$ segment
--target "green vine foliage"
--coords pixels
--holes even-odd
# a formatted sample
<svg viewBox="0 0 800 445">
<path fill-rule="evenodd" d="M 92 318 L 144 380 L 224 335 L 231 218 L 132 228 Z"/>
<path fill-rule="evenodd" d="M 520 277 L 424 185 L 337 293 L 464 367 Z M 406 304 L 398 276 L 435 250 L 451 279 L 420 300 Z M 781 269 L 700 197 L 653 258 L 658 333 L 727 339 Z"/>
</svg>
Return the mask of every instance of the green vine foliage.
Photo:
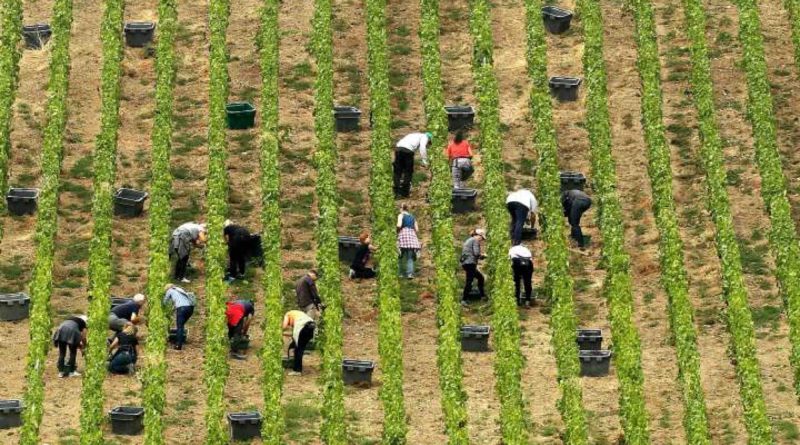
<svg viewBox="0 0 800 445">
<path fill-rule="evenodd" d="M 101 30 L 103 46 L 103 61 L 101 71 L 101 129 L 97 137 L 93 160 L 94 190 L 92 213 L 94 225 L 89 260 L 89 294 L 90 298 L 86 363 L 86 369 L 81 396 L 81 445 L 101 445 L 103 441 L 102 426 L 105 419 L 103 385 L 106 374 L 106 343 L 107 321 L 110 308 L 110 289 L 113 273 L 111 241 L 112 235 L 113 200 L 116 165 L 117 139 L 119 126 L 120 68 L 123 52 L 122 39 L 124 0 L 106 0 Z"/>
<path fill-rule="evenodd" d="M 13 107 L 19 80 L 19 62 L 21 55 L 20 48 L 21 30 L 23 23 L 23 6 L 21 0 L 3 0 L 0 4 L 0 190 L 6 191 L 8 187 L 8 162 L 11 150 L 11 126 L 13 114 Z M 0 214 L 4 214 L 7 203 L 3 200 L 0 204 Z M 2 239 L 3 231 L 2 225 L 0 222 L 0 239 Z"/>
<path fill-rule="evenodd" d="M 177 0 L 160 0 L 158 5 L 159 33 L 156 45 L 156 66 L 155 117 L 151 138 L 152 146 L 151 150 L 152 176 L 150 191 L 149 221 L 150 225 L 150 248 L 147 293 L 152 304 L 148 305 L 148 332 L 145 351 L 147 358 L 143 382 L 143 400 L 145 411 L 145 445 L 161 445 L 165 444 L 163 415 L 166 404 L 165 392 L 167 365 L 165 358 L 167 343 L 167 333 L 170 323 L 167 313 L 160 302 L 164 287 L 167 282 L 170 264 L 167 250 L 163 247 L 169 244 L 171 213 L 171 193 L 172 179 L 169 166 L 170 161 L 173 103 L 173 90 L 176 73 L 174 43 L 177 26 Z"/>
<path fill-rule="evenodd" d="M 314 155 L 318 176 L 316 190 L 319 212 L 319 220 L 317 230 L 317 258 L 318 268 L 322 275 L 319 281 L 320 294 L 327 307 L 323 314 L 324 334 L 322 338 L 322 367 L 321 380 L 323 388 L 322 414 L 323 418 L 321 433 L 323 442 L 327 445 L 347 444 L 342 376 L 343 307 L 338 255 L 338 199 L 336 176 L 336 166 L 337 156 L 334 130 L 332 4 L 331 0 L 315 0 L 315 12 L 313 20 L 312 49 L 316 61 L 317 75 L 314 88 L 315 100 L 314 114 L 317 149 Z"/>
<path fill-rule="evenodd" d="M 282 445 L 285 427 L 281 402 L 284 370 L 282 364 L 283 345 L 282 324 L 283 307 L 281 295 L 281 249 L 279 143 L 277 138 L 279 121 L 279 36 L 278 15 L 280 0 L 264 0 L 261 10 L 261 25 L 258 41 L 262 79 L 261 104 L 263 108 L 261 126 L 261 163 L 262 237 L 265 265 L 262 284 L 266 302 L 263 348 L 261 353 L 262 375 L 262 388 L 264 395 L 264 406 L 262 430 L 262 441 L 268 445 Z"/>
<path fill-rule="evenodd" d="M 742 0 L 736 3 L 739 10 L 739 39 L 741 43 L 748 88 L 748 115 L 752 125 L 756 161 L 761 177 L 761 195 L 771 222 L 769 238 L 771 249 L 776 262 L 776 272 L 790 328 L 789 336 L 791 344 L 790 362 L 793 368 L 795 392 L 800 397 L 800 273 L 800 247 L 791 213 L 791 206 L 787 196 L 787 188 L 777 144 L 776 124 L 765 56 L 757 2 L 750 0 Z M 793 36 L 799 26 L 797 15 L 793 15 Z"/>
<path fill-rule="evenodd" d="M 383 377 L 380 395 L 383 405 L 384 418 L 383 443 L 389 445 L 405 445 L 408 428 L 403 393 L 403 377 L 402 324 L 397 272 L 398 262 L 396 243 L 395 212 L 392 184 L 392 151 L 389 81 L 388 77 L 389 67 L 385 12 L 387 0 L 366 0 L 368 59 L 368 74 L 373 122 L 372 127 L 370 196 L 372 205 L 373 235 L 377 245 L 379 320 L 379 351 Z"/>
<path fill-rule="evenodd" d="M 588 440 L 586 418 L 582 402 L 582 393 L 579 375 L 578 351 L 575 336 L 577 325 L 573 297 L 573 281 L 569 272 L 567 244 L 562 224 L 545 224 L 543 234 L 546 245 L 544 253 L 547 264 L 547 274 L 544 280 L 549 283 L 552 309 L 550 321 L 561 396 L 558 405 L 565 427 L 563 438 L 565 444 L 586 444 Z M 539 156 L 539 167 L 537 178 L 541 213 L 546 221 L 562 221 L 559 172 L 557 159 L 558 149 L 552 115 L 552 107 L 549 92 L 547 70 L 547 49 L 541 15 L 542 2 L 538 0 L 526 0 L 527 67 L 532 86 L 530 97 L 531 115 L 534 121 L 534 147 Z"/>
<path fill-rule="evenodd" d="M 24 395 L 25 407 L 20 437 L 20 445 L 39 445 L 39 432 L 43 414 L 44 383 L 43 378 L 52 325 L 50 314 L 50 299 L 53 284 L 52 273 L 57 227 L 57 209 L 60 171 L 64 145 L 63 139 L 67 118 L 67 98 L 69 81 L 70 59 L 69 47 L 71 26 L 73 19 L 72 0 L 55 0 L 53 7 L 53 15 L 51 19 L 52 38 L 51 45 L 50 68 L 43 142 L 41 188 L 35 232 L 35 262 L 30 289 L 31 298 L 30 319 L 30 341 L 26 369 L 27 382 Z"/>
<path fill-rule="evenodd" d="M 714 221 L 717 228 L 717 248 L 721 259 L 725 296 L 727 304 L 727 320 L 732 342 L 732 348 L 736 361 L 736 366 L 745 413 L 745 423 L 752 444 L 772 443 L 771 431 L 766 414 L 755 349 L 752 317 L 748 306 L 746 289 L 743 282 L 739 253 L 730 223 L 726 221 L 719 205 L 719 201 L 715 201 Z M 660 213 L 673 212 L 672 205 L 671 174 L 669 152 L 665 136 L 661 105 L 660 67 L 657 44 L 655 23 L 651 3 L 646 0 L 635 0 L 633 4 L 636 26 L 636 38 L 638 50 L 637 63 L 643 90 L 642 99 L 642 119 L 648 151 L 648 168 L 654 199 L 654 212 L 658 218 Z M 665 278 L 665 285 L 680 285 L 670 280 L 683 279 L 679 276 Z M 673 242 L 661 247 L 680 251 L 681 247 Z M 680 258 L 677 253 L 664 253 L 672 258 Z M 667 229 L 677 232 L 677 228 L 671 228 L 666 226 L 662 230 Z"/>
<path fill-rule="evenodd" d="M 226 287 L 224 279 L 227 251 L 223 236 L 223 225 L 227 210 L 227 182 L 226 159 L 227 155 L 226 130 L 226 105 L 229 93 L 228 55 L 226 45 L 226 33 L 228 28 L 230 11 L 230 0 L 212 0 L 209 5 L 210 43 L 210 73 L 209 100 L 210 114 L 208 135 L 209 157 L 209 169 L 207 183 L 207 225 L 209 233 L 206 255 L 206 310 L 204 382 L 207 391 L 205 444 L 210 445 L 225 443 L 228 439 L 227 428 L 224 424 L 224 390 L 228 374 L 227 352 L 228 346 L 225 311 Z"/>
<path fill-rule="evenodd" d="M 800 70 L 800 0 L 784 0 L 784 7 L 786 10 L 791 27 L 791 38 L 794 49 L 795 64 L 798 70 Z"/>
<path fill-rule="evenodd" d="M 443 153 L 448 136 L 441 72 L 441 59 L 439 45 L 439 0 L 421 0 L 421 19 L 420 34 L 425 112 L 429 130 L 434 136 L 429 154 L 432 176 L 429 193 L 430 198 L 432 233 L 432 255 L 435 266 L 435 278 L 437 297 L 437 324 L 438 328 L 437 359 L 440 387 L 442 394 L 441 402 L 449 445 L 465 445 L 469 443 L 467 427 L 466 396 L 463 386 L 463 366 L 460 339 L 461 316 L 453 271 L 457 269 L 453 248 L 455 244 L 451 211 L 452 188 L 448 161 Z"/>
<path fill-rule="evenodd" d="M 507 444 L 523 444 L 528 442 L 527 419 L 521 387 L 521 377 L 524 361 L 520 348 L 520 334 L 519 319 L 513 294 L 511 267 L 506 255 L 510 246 L 507 230 L 509 219 L 505 205 L 506 189 L 504 179 L 499 112 L 499 96 L 496 78 L 493 71 L 492 58 L 491 6 L 488 0 L 471 0 L 470 5 L 470 27 L 474 42 L 473 61 L 473 71 L 478 101 L 478 117 L 483 164 L 485 168 L 484 197 L 485 213 L 487 225 L 487 253 L 491 280 L 492 324 L 494 329 L 493 344 L 496 351 L 495 374 L 496 379 L 495 386 L 500 402 L 500 423 L 503 442 Z"/>
</svg>

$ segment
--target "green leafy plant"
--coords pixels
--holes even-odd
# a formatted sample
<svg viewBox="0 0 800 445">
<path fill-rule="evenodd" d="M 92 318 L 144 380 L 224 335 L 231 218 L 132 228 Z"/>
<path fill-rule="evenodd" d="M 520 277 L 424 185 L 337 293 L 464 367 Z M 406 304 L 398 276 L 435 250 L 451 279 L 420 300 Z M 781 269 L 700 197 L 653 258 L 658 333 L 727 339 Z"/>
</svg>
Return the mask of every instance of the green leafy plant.
<svg viewBox="0 0 800 445">
<path fill-rule="evenodd" d="M 11 123 L 13 115 L 13 107 L 19 80 L 20 41 L 23 16 L 22 0 L 3 0 L 0 4 L 0 190 L 6 192 L 8 185 L 8 164 L 11 148 Z M 0 205 L 0 212 L 5 212 L 6 204 L 4 200 Z M 2 223 L 0 226 L 0 239 L 2 239 L 3 231 Z"/>
<path fill-rule="evenodd" d="M 442 394 L 441 402 L 449 445 L 464 445 L 469 443 L 467 427 L 466 396 L 463 386 L 463 365 L 461 353 L 460 334 L 461 321 L 459 304 L 456 291 L 456 282 L 453 271 L 457 268 L 452 248 L 455 244 L 451 211 L 452 189 L 449 164 L 443 152 L 448 136 L 441 72 L 441 58 L 439 46 L 439 0 L 421 0 L 421 19 L 420 34 L 425 111 L 429 131 L 434 135 L 430 150 L 431 170 L 432 174 L 429 191 L 431 207 L 432 241 L 432 254 L 435 267 L 437 302 L 437 322 L 438 328 L 437 359 L 440 386 Z"/>
<path fill-rule="evenodd" d="M 43 414 L 44 383 L 43 378 L 47 352 L 51 337 L 50 298 L 53 286 L 52 274 L 57 226 L 57 208 L 61 165 L 67 116 L 67 101 L 70 61 L 69 43 L 73 14 L 71 0 L 58 0 L 54 2 L 51 23 L 53 34 L 46 111 L 47 120 L 44 129 L 41 187 L 35 233 L 36 249 L 36 259 L 30 285 L 31 302 L 30 315 L 30 341 L 26 369 L 27 382 L 24 397 L 23 424 L 20 435 L 20 445 L 39 445 L 39 431 Z"/>
</svg>

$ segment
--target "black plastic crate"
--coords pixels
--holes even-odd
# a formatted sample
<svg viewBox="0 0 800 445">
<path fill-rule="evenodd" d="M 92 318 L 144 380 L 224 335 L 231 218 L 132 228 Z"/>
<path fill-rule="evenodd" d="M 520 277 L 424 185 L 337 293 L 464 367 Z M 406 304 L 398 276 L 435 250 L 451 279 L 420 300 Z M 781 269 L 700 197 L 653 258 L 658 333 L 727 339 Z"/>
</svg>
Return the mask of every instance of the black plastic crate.
<svg viewBox="0 0 800 445">
<path fill-rule="evenodd" d="M 246 441 L 252 439 L 261 437 L 261 433 L 262 417 L 260 413 L 256 411 L 247 412 L 229 413 L 227 417 L 229 423 L 231 440 L 236 441 Z"/>
<path fill-rule="evenodd" d="M 466 296 L 465 301 L 468 302 L 477 301 L 481 300 L 480 293 L 480 291 L 475 287 L 474 286 Z"/>
<path fill-rule="evenodd" d="M 235 351 L 243 351 L 249 349 L 250 343 L 250 338 L 248 334 L 243 336 L 234 336 L 230 341 L 231 345 L 231 349 Z"/>
<path fill-rule="evenodd" d="M 155 23 L 147 21 L 133 21 L 129 22 L 126 22 L 124 26 L 124 32 L 126 45 L 130 47 L 144 47 L 151 43 L 153 39 L 155 30 Z"/>
<path fill-rule="evenodd" d="M 361 243 L 359 239 L 355 237 L 345 236 L 338 236 L 338 247 L 339 257 L 340 261 L 350 264 L 354 260 L 356 252 Z"/>
<path fill-rule="evenodd" d="M 360 117 L 362 113 L 358 108 L 350 106 L 334 106 L 334 114 L 336 130 L 338 132 L 358 131 L 360 128 Z"/>
<path fill-rule="evenodd" d="M 253 128 L 255 124 L 256 109 L 252 104 L 245 102 L 233 102 L 226 105 L 226 120 L 228 129 L 246 129 Z"/>
<path fill-rule="evenodd" d="M 18 399 L 12 399 L 10 400 L 0 400 L 0 429 L 7 429 L 21 426 L 21 416 L 23 409 L 22 401 Z"/>
<path fill-rule="evenodd" d="M 114 196 L 114 214 L 118 216 L 130 218 L 137 217 L 142 214 L 144 206 L 144 202 L 149 196 L 147 192 L 126 188 L 119 188 Z"/>
<path fill-rule="evenodd" d="M 345 385 L 357 385 L 355 384 L 371 385 L 372 375 L 376 364 L 372 361 L 364 360 L 344 359 L 342 364 L 343 374 L 343 380 Z"/>
<path fill-rule="evenodd" d="M 489 345 L 490 327 L 485 325 L 466 325 L 461 328 L 461 337 L 462 351 L 473 352 L 485 352 L 489 351 Z"/>
<path fill-rule="evenodd" d="M 46 23 L 39 23 L 31 25 L 24 25 L 22 30 L 26 48 L 31 49 L 40 49 L 47 44 L 52 34 L 51 27 Z"/>
<path fill-rule="evenodd" d="M 452 196 L 452 209 L 453 213 L 460 214 L 466 213 L 477 210 L 476 200 L 478 193 L 476 189 L 470 189 L 465 188 L 461 189 L 453 189 Z"/>
<path fill-rule="evenodd" d="M 30 297 L 24 293 L 13 293 L 9 294 L 0 294 L 0 321 L 14 321 L 28 318 L 30 309 Z"/>
<path fill-rule="evenodd" d="M 109 411 L 109 416 L 113 434 L 122 435 L 139 435 L 143 430 L 144 410 L 142 407 L 118 406 Z"/>
<path fill-rule="evenodd" d="M 545 27 L 547 31 L 553 34 L 561 34 L 567 31 L 570 27 L 571 20 L 573 16 L 572 10 L 571 11 L 553 6 L 545 6 L 541 9 Z"/>
<path fill-rule="evenodd" d="M 580 374 L 585 377 L 600 377 L 609 375 L 611 357 L 612 355 L 611 351 L 605 350 L 584 350 L 579 352 L 579 357 L 581 369 Z"/>
<path fill-rule="evenodd" d="M 582 83 L 582 79 L 574 77 L 569 77 L 558 76 L 549 78 L 549 84 L 551 95 L 555 97 L 560 101 L 564 102 L 571 101 L 576 101 L 578 98 L 579 85 Z"/>
<path fill-rule="evenodd" d="M 583 174 L 579 172 L 569 171 L 562 171 L 559 173 L 560 179 L 561 191 L 576 190 L 584 190 L 586 183 L 586 178 Z"/>
<path fill-rule="evenodd" d="M 11 188 L 7 195 L 7 202 L 8 210 L 11 214 L 19 216 L 28 215 L 32 215 L 37 211 L 38 205 L 39 189 L 31 188 Z"/>
<path fill-rule="evenodd" d="M 448 130 L 452 132 L 472 127 L 474 123 L 475 112 L 473 107 L 466 105 L 462 106 L 456 105 L 444 106 L 448 119 Z"/>
<path fill-rule="evenodd" d="M 522 230 L 522 240 L 530 241 L 532 240 L 536 240 L 538 236 L 538 230 L 532 227 L 530 227 L 524 226 Z"/>
<path fill-rule="evenodd" d="M 590 350 L 600 350 L 601 348 L 603 337 L 600 329 L 578 329 L 576 339 L 579 350 L 589 351 Z"/>
</svg>

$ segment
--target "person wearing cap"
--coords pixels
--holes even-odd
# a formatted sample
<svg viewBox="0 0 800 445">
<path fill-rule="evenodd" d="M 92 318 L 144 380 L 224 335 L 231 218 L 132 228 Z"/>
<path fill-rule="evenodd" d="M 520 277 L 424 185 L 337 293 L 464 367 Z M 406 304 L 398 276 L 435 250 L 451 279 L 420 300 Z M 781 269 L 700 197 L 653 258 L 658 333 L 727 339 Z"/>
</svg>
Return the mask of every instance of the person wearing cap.
<svg viewBox="0 0 800 445">
<path fill-rule="evenodd" d="M 580 190 L 568 190 L 561 193 L 561 199 L 564 216 L 567 217 L 571 228 L 571 238 L 577 242 L 578 246 L 583 250 L 586 246 L 586 242 L 580 226 L 580 221 L 583 214 L 591 207 L 592 201 L 590 197 L 584 192 Z"/>
<path fill-rule="evenodd" d="M 288 350 L 294 350 L 294 360 L 292 370 L 288 374 L 291 376 L 297 376 L 301 375 L 303 367 L 303 358 L 305 350 L 309 342 L 313 339 L 316 327 L 315 323 L 308 315 L 301 311 L 295 310 L 287 312 L 284 317 L 282 325 L 283 330 L 290 330 L 290 333 L 283 335 L 291 337 L 292 341 Z"/>
<path fill-rule="evenodd" d="M 226 220 L 224 224 L 224 239 L 228 247 L 229 262 L 228 279 L 242 278 L 245 273 L 247 254 L 250 247 L 249 245 L 251 236 L 249 230 L 242 226 L 235 224 L 230 220 Z"/>
<path fill-rule="evenodd" d="M 481 243 L 486 237 L 485 230 L 478 228 L 473 231 L 470 237 L 464 242 L 460 259 L 461 265 L 466 274 L 466 279 L 462 297 L 463 301 L 467 301 L 472 290 L 472 284 L 473 280 L 477 279 L 480 298 L 485 298 L 485 293 L 484 286 L 485 282 L 485 278 L 478 269 L 478 262 L 485 257 L 482 253 Z"/>
<path fill-rule="evenodd" d="M 510 247 L 508 255 L 512 262 L 513 277 L 515 285 L 515 298 L 519 307 L 523 305 L 530 307 L 532 300 L 532 278 L 534 269 L 533 264 L 532 254 L 528 248 L 521 244 Z M 522 285 L 525 288 L 524 301 L 520 298 Z"/>
<path fill-rule="evenodd" d="M 57 365 L 60 378 L 71 377 L 77 377 L 81 375 L 76 369 L 77 349 L 83 350 L 86 343 L 87 336 L 88 320 L 85 315 L 78 315 L 68 318 L 61 323 L 55 331 L 52 338 L 54 345 L 59 350 Z M 69 351 L 69 356 L 68 361 L 66 358 L 67 351 Z"/>
<path fill-rule="evenodd" d="M 522 233 L 525 222 L 530 220 L 532 228 L 535 222 L 535 215 L 538 210 L 538 203 L 535 197 L 531 191 L 523 188 L 509 194 L 506 200 L 506 206 L 511 218 L 510 225 L 510 236 L 512 241 L 512 245 L 517 245 L 521 243 L 522 239 Z"/>
<path fill-rule="evenodd" d="M 393 166 L 394 180 L 394 191 L 396 196 L 401 197 L 409 197 L 414 165 L 414 155 L 419 150 L 423 165 L 427 166 L 428 162 L 427 155 L 427 147 L 433 138 L 431 132 L 423 133 L 416 133 L 410 133 L 398 141 L 395 148 L 395 157 Z"/>
<path fill-rule="evenodd" d="M 139 313 L 142 307 L 145 303 L 145 296 L 142 294 L 137 294 L 129 301 L 116 307 L 112 308 L 108 318 L 109 329 L 118 332 L 122 330 L 127 323 L 138 324 L 141 320 Z"/>
<path fill-rule="evenodd" d="M 170 283 L 165 286 L 165 293 L 162 304 L 167 305 L 171 304 L 175 308 L 176 322 L 176 332 L 175 349 L 181 351 L 186 340 L 185 326 L 188 321 L 193 315 L 196 303 L 195 297 L 183 289 Z"/>
<path fill-rule="evenodd" d="M 302 277 L 296 282 L 295 286 L 297 305 L 299 308 L 313 319 L 317 320 L 321 311 L 322 304 L 316 284 L 319 275 L 315 269 L 311 269 Z"/>
<path fill-rule="evenodd" d="M 245 358 L 237 346 L 238 339 L 247 335 L 248 329 L 255 312 L 255 308 L 252 300 L 235 300 L 226 302 L 226 315 L 228 330 L 228 337 L 231 342 L 231 354 L 234 358 L 241 359 Z"/>
<path fill-rule="evenodd" d="M 204 246 L 207 239 L 207 230 L 205 224 L 200 224 L 193 222 L 186 222 L 173 231 L 170 247 L 170 257 L 174 256 L 176 260 L 174 272 L 174 279 L 183 283 L 189 283 L 190 281 L 187 277 L 187 272 L 190 254 L 193 247 L 200 247 Z"/>
<path fill-rule="evenodd" d="M 455 135 L 453 141 L 450 142 L 445 150 L 445 154 L 449 159 L 451 166 L 451 171 L 454 189 L 460 189 L 464 188 L 464 181 L 470 176 L 473 169 L 472 163 L 473 151 L 469 142 L 465 139 L 463 130 L 458 130 Z"/>
</svg>

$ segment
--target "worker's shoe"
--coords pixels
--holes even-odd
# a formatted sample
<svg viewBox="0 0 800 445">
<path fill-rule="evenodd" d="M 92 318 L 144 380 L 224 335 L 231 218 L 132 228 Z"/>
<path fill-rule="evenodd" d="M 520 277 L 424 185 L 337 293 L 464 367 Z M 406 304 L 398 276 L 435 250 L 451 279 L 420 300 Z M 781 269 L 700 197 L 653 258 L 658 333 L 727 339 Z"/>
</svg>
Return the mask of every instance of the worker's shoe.
<svg viewBox="0 0 800 445">
<path fill-rule="evenodd" d="M 68 377 L 81 377 L 82 374 L 76 371 L 73 371 L 68 374 Z M 67 376 L 66 374 L 65 377 Z"/>
<path fill-rule="evenodd" d="M 247 358 L 247 356 L 238 352 L 231 352 L 231 357 L 237 360 L 246 360 Z"/>
<path fill-rule="evenodd" d="M 355 271 L 353 269 L 349 269 L 348 276 L 350 279 L 354 279 L 355 277 Z"/>
<path fill-rule="evenodd" d="M 59 372 L 59 376 L 60 378 L 64 378 L 68 377 L 68 373 L 64 372 Z"/>
<path fill-rule="evenodd" d="M 294 371 L 292 370 L 287 373 L 288 376 L 300 376 L 303 374 L 300 372 Z"/>
<path fill-rule="evenodd" d="M 185 284 L 191 283 L 191 281 L 190 280 L 186 278 L 182 278 L 180 281 Z"/>
</svg>

